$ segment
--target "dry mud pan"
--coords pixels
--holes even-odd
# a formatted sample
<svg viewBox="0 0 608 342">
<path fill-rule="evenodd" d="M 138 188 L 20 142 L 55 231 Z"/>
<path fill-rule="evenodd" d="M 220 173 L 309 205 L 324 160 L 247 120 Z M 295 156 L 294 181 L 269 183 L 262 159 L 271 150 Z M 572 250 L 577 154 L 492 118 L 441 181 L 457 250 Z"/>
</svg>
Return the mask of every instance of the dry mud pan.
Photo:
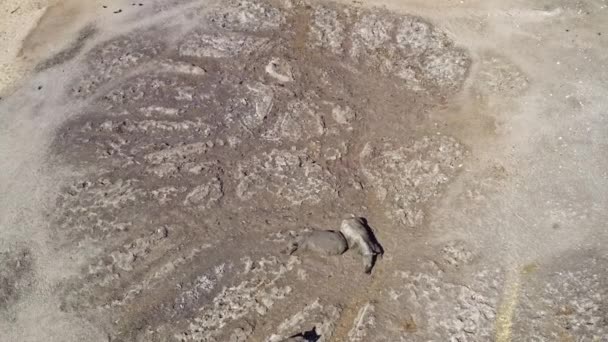
<svg viewBox="0 0 608 342">
<path fill-rule="evenodd" d="M 0 107 L 0 340 L 13 341 L 461 341 L 608 341 L 608 116 L 608 2 L 597 0 L 573 1 L 338 1 L 276 0 L 179 1 L 161 0 L 132 3 L 118 1 L 52 4 L 25 38 L 17 62 L 25 73 L 19 81 L 3 88 Z M 341 221 L 350 214 L 365 217 L 384 253 L 369 274 L 364 273 L 359 253 L 344 253 L 346 240 L 337 240 L 339 255 L 286 252 L 292 243 L 317 230 L 340 230 Z"/>
</svg>

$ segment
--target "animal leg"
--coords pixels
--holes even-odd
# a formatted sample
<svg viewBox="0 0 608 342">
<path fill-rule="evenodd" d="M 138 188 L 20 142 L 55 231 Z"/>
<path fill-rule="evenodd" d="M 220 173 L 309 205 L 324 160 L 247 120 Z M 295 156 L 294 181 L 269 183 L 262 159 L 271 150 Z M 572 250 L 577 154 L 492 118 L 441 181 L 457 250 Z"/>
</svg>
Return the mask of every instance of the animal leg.
<svg viewBox="0 0 608 342">
<path fill-rule="evenodd" d="M 362 257 L 364 266 L 364 270 L 366 274 L 371 274 L 371 271 L 374 265 L 374 259 L 375 255 L 373 254 L 362 254 Z"/>
</svg>

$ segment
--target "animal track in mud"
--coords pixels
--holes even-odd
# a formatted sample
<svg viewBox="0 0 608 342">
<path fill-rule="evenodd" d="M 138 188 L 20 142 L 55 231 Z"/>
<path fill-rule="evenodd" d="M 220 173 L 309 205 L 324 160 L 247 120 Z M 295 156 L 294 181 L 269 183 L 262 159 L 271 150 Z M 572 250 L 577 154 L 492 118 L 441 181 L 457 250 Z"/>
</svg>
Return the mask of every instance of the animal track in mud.
<svg viewBox="0 0 608 342">
<path fill-rule="evenodd" d="M 195 15 L 198 25 L 174 42 L 163 42 L 161 33 L 175 28 L 163 27 L 132 33 L 100 44 L 86 54 L 87 72 L 70 87 L 70 95 L 89 102 L 84 114 L 64 124 L 53 145 L 57 154 L 85 176 L 64 189 L 59 197 L 55 225 L 60 241 L 83 250 L 97 244 L 85 270 L 66 286 L 65 310 L 79 310 L 92 319 L 106 315 L 123 318 L 120 324 L 109 323 L 104 327 L 118 340 L 165 340 L 169 338 L 186 341 L 243 340 L 250 336 L 285 336 L 289 331 L 270 331 L 260 321 L 285 318 L 272 312 L 288 296 L 306 296 L 305 286 L 292 270 L 299 267 L 295 259 L 283 262 L 267 250 L 272 243 L 262 238 L 287 227 L 301 229 L 310 224 L 328 227 L 346 210 L 355 212 L 368 205 L 366 198 L 376 198 L 387 211 L 387 217 L 403 229 L 424 225 L 424 208 L 456 174 L 466 149 L 451 137 L 426 136 L 437 133 L 425 126 L 424 114 L 459 90 L 467 76 L 470 62 L 466 52 L 454 46 L 447 36 L 420 18 L 346 6 L 292 3 L 275 6 L 265 2 L 231 1 Z M 311 300 L 312 309 L 335 320 L 339 313 L 336 303 L 320 304 Z M 249 257 L 259 261 L 249 263 L 250 271 L 237 271 L 241 258 Z M 323 326 L 327 339 L 334 326 Z"/>
</svg>

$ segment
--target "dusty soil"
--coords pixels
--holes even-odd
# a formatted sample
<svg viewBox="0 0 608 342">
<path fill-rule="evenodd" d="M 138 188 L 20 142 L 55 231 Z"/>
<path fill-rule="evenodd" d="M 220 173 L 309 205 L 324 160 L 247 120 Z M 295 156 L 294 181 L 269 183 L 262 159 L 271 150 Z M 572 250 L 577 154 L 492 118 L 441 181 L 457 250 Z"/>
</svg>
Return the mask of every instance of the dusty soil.
<svg viewBox="0 0 608 342">
<path fill-rule="evenodd" d="M 606 223 L 607 182 L 606 61 L 608 26 L 604 1 L 554 2 L 374 1 L 356 2 L 295 1 L 162 1 L 150 2 L 58 2 L 48 8 L 35 29 L 25 35 L 19 51 L 28 74 L 0 98 L 0 149 L 3 172 L 0 176 L 0 331 L 14 341 L 281 341 L 299 333 L 308 341 L 608 341 L 608 259 Z M 286 252 L 293 241 L 312 228 L 338 230 L 342 219 L 352 214 L 366 218 L 384 252 L 370 275 L 364 273 L 360 255 L 351 250 L 338 257 Z"/>
</svg>

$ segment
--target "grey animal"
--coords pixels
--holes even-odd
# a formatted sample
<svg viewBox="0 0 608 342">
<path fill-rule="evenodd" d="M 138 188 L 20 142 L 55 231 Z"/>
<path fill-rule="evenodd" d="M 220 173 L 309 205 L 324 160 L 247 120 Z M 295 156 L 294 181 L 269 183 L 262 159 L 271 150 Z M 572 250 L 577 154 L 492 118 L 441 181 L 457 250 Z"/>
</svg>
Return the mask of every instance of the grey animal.
<svg viewBox="0 0 608 342">
<path fill-rule="evenodd" d="M 339 232 L 331 230 L 314 230 L 297 239 L 295 242 L 290 245 L 289 254 L 293 254 L 296 250 L 309 251 L 326 256 L 337 255 L 343 254 L 348 248 L 348 243 L 344 236 Z"/>
<path fill-rule="evenodd" d="M 347 241 L 349 248 L 357 248 L 362 256 L 365 269 L 365 273 L 371 273 L 375 260 L 378 255 L 383 256 L 383 249 L 377 241 L 370 228 L 369 228 L 365 219 L 357 217 L 352 217 L 343 220 L 340 227 L 340 231 Z"/>
</svg>

